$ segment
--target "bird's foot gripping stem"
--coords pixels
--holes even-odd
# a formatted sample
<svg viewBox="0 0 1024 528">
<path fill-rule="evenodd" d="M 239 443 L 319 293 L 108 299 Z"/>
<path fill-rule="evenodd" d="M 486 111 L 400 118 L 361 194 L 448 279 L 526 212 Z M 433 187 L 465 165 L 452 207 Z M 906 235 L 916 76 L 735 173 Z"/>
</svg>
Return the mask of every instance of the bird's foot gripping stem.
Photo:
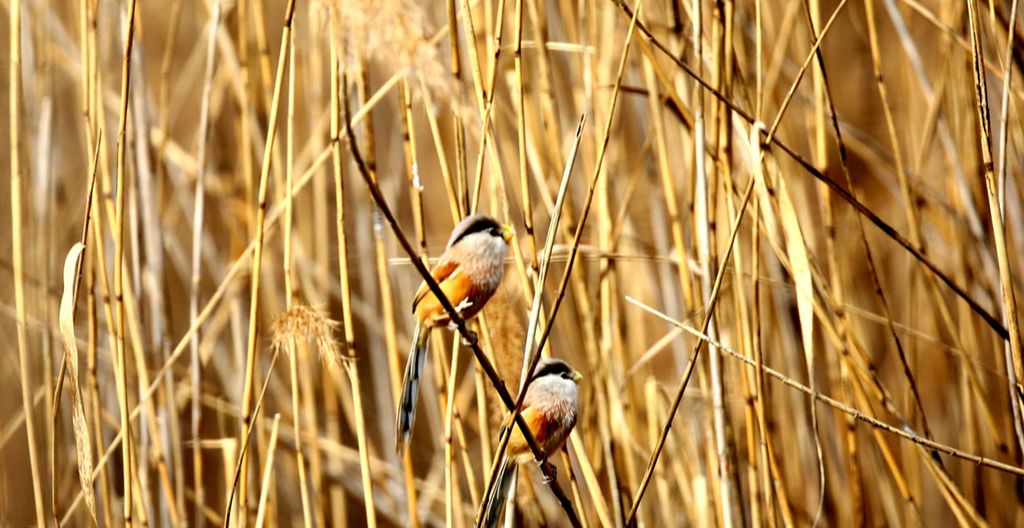
<svg viewBox="0 0 1024 528">
<path fill-rule="evenodd" d="M 550 484 L 557 480 L 557 467 L 546 458 L 538 463 L 543 473 L 543 480 L 545 484 Z"/>
</svg>

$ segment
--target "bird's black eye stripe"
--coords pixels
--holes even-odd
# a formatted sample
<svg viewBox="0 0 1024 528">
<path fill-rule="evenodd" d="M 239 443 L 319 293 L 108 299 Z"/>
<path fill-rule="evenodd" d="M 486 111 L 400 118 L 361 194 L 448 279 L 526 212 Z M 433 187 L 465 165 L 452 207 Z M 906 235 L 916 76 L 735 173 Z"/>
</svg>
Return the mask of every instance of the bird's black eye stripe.
<svg viewBox="0 0 1024 528">
<path fill-rule="evenodd" d="M 500 236 L 501 230 L 501 226 L 492 218 L 482 215 L 478 215 L 463 227 L 462 231 L 457 233 L 451 240 L 449 245 L 453 245 L 464 238 L 475 233 L 487 233 L 496 236 Z M 468 217 L 464 222 L 469 219 Z"/>
<path fill-rule="evenodd" d="M 556 375 L 567 379 L 571 379 L 573 375 L 573 370 L 568 364 L 560 360 L 556 359 L 554 360 L 546 360 L 537 365 L 533 378 L 535 379 L 549 375 Z"/>
</svg>

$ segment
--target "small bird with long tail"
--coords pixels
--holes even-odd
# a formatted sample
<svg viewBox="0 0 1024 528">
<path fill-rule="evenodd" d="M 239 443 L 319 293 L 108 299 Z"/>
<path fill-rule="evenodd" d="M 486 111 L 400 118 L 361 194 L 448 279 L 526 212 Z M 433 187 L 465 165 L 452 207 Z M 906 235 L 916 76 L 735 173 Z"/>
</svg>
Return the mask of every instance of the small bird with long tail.
<svg viewBox="0 0 1024 528">
<path fill-rule="evenodd" d="M 562 447 L 576 423 L 579 409 L 578 383 L 583 377 L 562 359 L 546 358 L 539 362 L 534 372 L 520 411 L 521 415 L 545 456 L 550 457 Z M 480 525 L 486 527 L 497 526 L 505 498 L 508 494 L 518 466 L 534 460 L 532 450 L 519 428 L 513 424 L 510 413 L 502 427 L 502 432 L 509 427 L 513 427 L 507 447 L 497 471 L 494 485 L 486 500 Z"/>
<path fill-rule="evenodd" d="M 454 228 L 445 250 L 431 271 L 432 276 L 454 308 L 465 321 L 478 314 L 500 285 L 504 274 L 504 262 L 514 231 L 510 226 L 501 224 L 491 217 L 483 214 L 474 214 L 465 218 Z M 415 418 L 420 378 L 426 362 L 430 333 L 433 328 L 451 324 L 447 311 L 424 281 L 417 292 L 412 305 L 417 324 L 413 337 L 413 345 L 407 361 L 400 400 L 397 411 L 396 434 L 396 448 L 401 453 L 408 445 Z"/>
</svg>

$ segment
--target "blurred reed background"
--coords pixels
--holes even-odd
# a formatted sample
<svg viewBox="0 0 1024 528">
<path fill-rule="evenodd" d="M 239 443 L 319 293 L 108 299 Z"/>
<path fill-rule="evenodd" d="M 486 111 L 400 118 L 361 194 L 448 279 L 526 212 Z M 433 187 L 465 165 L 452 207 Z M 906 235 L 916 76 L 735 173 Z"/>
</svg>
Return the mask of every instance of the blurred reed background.
<svg viewBox="0 0 1024 528">
<path fill-rule="evenodd" d="M 512 391 L 518 385 L 532 293 L 541 288 L 545 328 L 567 268 L 572 271 L 545 352 L 565 359 L 583 373 L 580 422 L 557 463 L 559 483 L 585 526 L 629 525 L 1017 525 L 1024 523 L 1021 350 L 1014 296 L 1023 267 L 1021 43 L 1016 0 L 750 0 L 379 0 L 255 1 L 5 0 L 0 6 L 3 32 L 2 137 L 4 227 L 1 231 L 0 525 L 219 525 L 304 525 L 469 526 L 481 501 L 504 407 L 471 353 L 438 330 L 410 457 L 394 454 L 394 408 L 413 323 L 409 307 L 420 277 L 393 227 L 398 227 L 418 259 L 438 256 L 456 220 L 474 209 L 491 213 L 518 230 L 503 287 L 478 322 L 481 344 Z M 569 521 L 534 466 L 520 478 L 518 523 L 564 526 Z M 558 189 L 583 114 L 586 118 L 544 285 L 538 279 Z M 372 180 L 398 221 L 392 226 L 369 191 Z M 351 138 L 365 164 L 354 164 Z"/>
</svg>

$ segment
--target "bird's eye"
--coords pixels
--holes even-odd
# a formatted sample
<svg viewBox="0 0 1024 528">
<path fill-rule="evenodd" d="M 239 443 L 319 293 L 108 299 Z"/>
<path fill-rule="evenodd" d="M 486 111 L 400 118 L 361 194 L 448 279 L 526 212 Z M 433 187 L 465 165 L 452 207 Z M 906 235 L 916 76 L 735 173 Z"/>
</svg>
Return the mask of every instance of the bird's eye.
<svg viewBox="0 0 1024 528">
<path fill-rule="evenodd" d="M 492 236 L 493 236 L 497 237 L 501 235 L 500 231 L 496 228 L 489 228 L 488 233 Z"/>
<path fill-rule="evenodd" d="M 565 372 L 561 374 L 561 376 L 563 379 L 572 380 L 573 378 L 573 374 L 570 372 Z"/>
</svg>

